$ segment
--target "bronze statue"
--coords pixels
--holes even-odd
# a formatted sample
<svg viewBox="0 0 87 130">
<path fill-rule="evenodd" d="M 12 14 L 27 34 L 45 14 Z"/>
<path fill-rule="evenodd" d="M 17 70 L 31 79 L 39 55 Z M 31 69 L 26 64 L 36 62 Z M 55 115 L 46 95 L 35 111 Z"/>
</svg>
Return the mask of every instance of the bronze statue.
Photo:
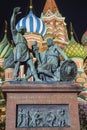
<svg viewBox="0 0 87 130">
<path fill-rule="evenodd" d="M 14 52 L 14 60 L 15 64 L 14 75 L 15 80 L 18 80 L 18 75 L 20 64 L 23 63 L 25 64 L 25 62 L 28 66 L 27 74 L 25 78 L 26 80 L 30 77 L 33 76 L 36 82 L 37 81 L 41 81 L 38 77 L 34 64 L 32 60 L 32 58 L 30 54 L 26 39 L 23 37 L 24 34 L 26 30 L 26 28 L 22 27 L 21 28 L 18 32 L 16 29 L 16 24 L 15 26 L 16 21 L 16 17 L 19 13 L 20 15 L 20 7 L 16 7 L 15 9 L 14 7 L 13 13 L 11 19 L 11 29 L 13 40 L 15 45 Z"/>
<path fill-rule="evenodd" d="M 33 60 L 33 58 L 30 53 L 30 51 L 28 47 L 26 39 L 23 36 L 26 31 L 26 29 L 25 27 L 21 27 L 21 28 L 18 32 L 16 29 L 16 24 L 15 26 L 16 21 L 16 17 L 19 13 L 20 15 L 20 7 L 16 7 L 15 9 L 14 7 L 13 13 L 11 19 L 11 30 L 13 39 L 15 46 L 13 53 L 14 53 L 14 61 L 15 65 L 14 74 L 14 78 L 15 80 L 19 80 L 18 77 L 19 68 L 21 64 L 27 64 L 28 66 L 28 70 L 27 68 L 25 80 L 27 80 L 32 76 L 34 77 L 35 81 L 70 81 L 74 79 L 77 73 L 77 68 L 75 63 L 71 60 L 69 60 L 64 52 L 58 45 L 54 43 L 52 38 L 48 38 L 47 41 L 47 43 L 48 49 L 44 51 L 41 53 L 38 52 L 39 48 L 37 46 L 37 41 L 34 41 L 34 44 L 32 46 L 32 52 L 35 56 L 37 60 L 37 64 L 34 64 L 32 58 Z M 64 59 L 63 61 L 60 61 L 60 56 L 61 54 Z M 39 75 L 39 79 L 38 77 Z"/>
<path fill-rule="evenodd" d="M 77 68 L 74 62 L 68 59 L 66 55 L 62 49 L 56 44 L 54 43 L 52 38 L 48 38 L 47 40 L 47 44 L 48 48 L 47 50 L 39 54 L 38 51 L 37 43 L 35 41 L 33 47 L 32 46 L 33 50 L 34 54 L 35 52 L 35 56 L 37 59 L 37 66 L 38 64 L 37 70 L 39 75 L 42 80 L 47 81 L 61 81 L 61 78 L 63 82 L 64 80 L 68 81 L 71 80 L 75 77 L 72 76 L 73 75 L 75 76 L 77 71 Z M 62 56 L 66 62 L 64 64 L 64 60 L 62 63 L 60 60 L 60 55 L 62 55 Z M 65 72 L 64 73 L 64 74 L 66 73 L 66 78 L 64 78 L 62 70 Z M 67 69 L 64 70 L 64 66 Z M 75 70 L 74 68 L 75 66 Z M 66 66 L 67 65 L 69 66 Z M 66 70 L 66 72 L 65 71 Z"/>
</svg>

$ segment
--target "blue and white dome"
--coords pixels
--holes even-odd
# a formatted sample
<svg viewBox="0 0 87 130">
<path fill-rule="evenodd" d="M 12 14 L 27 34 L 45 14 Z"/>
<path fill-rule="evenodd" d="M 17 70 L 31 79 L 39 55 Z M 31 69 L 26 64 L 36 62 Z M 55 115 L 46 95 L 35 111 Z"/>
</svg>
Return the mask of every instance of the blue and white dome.
<svg viewBox="0 0 87 130">
<path fill-rule="evenodd" d="M 46 26 L 44 22 L 39 18 L 35 16 L 31 10 L 30 10 L 29 14 L 25 17 L 23 18 L 17 23 L 16 28 L 18 30 L 20 30 L 21 27 L 25 27 L 26 29 L 26 33 L 31 32 L 37 33 L 42 35 L 44 37 L 46 33 Z"/>
</svg>

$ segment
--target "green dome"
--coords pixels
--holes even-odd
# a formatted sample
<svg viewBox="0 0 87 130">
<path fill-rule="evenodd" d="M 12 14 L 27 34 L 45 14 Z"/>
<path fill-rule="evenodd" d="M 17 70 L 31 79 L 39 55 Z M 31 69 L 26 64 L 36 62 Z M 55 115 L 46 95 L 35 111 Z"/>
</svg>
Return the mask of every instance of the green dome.
<svg viewBox="0 0 87 130">
<path fill-rule="evenodd" d="M 7 36 L 6 32 L 3 39 L 0 43 L 0 58 L 4 58 L 4 59 L 8 57 L 13 50 L 12 48 L 13 48 L 11 44 L 9 42 L 7 38 Z"/>
<path fill-rule="evenodd" d="M 72 35 L 72 37 L 69 43 L 64 49 L 64 51 L 68 57 L 68 58 L 72 58 L 76 57 L 81 58 L 84 60 L 87 56 L 87 52 L 85 48 L 81 45 L 75 41 L 74 37 Z"/>
</svg>

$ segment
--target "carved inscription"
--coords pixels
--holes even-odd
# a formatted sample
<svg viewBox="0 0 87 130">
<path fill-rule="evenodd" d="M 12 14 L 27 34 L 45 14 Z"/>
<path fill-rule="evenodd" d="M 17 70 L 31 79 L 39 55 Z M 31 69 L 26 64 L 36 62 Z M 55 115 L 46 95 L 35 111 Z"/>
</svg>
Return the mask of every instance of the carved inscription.
<svg viewBox="0 0 87 130">
<path fill-rule="evenodd" d="M 70 126 L 69 111 L 68 105 L 18 105 L 17 108 L 17 128 L 29 128 L 33 127 L 31 128 L 40 127 L 68 127 Z"/>
</svg>

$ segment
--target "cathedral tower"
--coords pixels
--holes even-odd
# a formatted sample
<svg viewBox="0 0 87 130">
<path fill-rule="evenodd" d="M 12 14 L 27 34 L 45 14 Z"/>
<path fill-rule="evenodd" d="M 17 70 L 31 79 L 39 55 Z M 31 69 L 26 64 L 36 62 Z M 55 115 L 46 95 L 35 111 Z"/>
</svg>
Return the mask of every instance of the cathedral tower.
<svg viewBox="0 0 87 130">
<path fill-rule="evenodd" d="M 46 33 L 46 37 L 49 37 L 49 35 L 53 37 L 51 38 L 54 38 L 54 41 L 58 44 L 63 44 L 61 45 L 69 43 L 68 42 L 68 37 L 65 21 L 65 17 L 61 17 L 63 16 L 61 15 L 57 6 L 54 0 L 47 0 L 43 10 L 43 12 L 41 16 L 42 20 L 45 22 L 47 31 Z"/>
</svg>

